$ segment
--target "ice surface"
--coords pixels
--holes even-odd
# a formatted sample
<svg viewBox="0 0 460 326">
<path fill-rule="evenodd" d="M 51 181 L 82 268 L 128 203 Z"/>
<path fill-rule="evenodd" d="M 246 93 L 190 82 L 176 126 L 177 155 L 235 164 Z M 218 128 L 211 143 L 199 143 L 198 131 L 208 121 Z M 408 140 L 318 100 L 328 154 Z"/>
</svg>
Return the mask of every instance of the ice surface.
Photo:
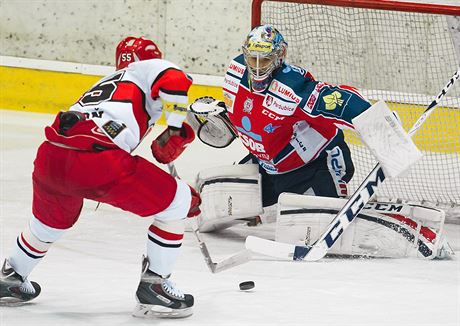
<svg viewBox="0 0 460 326">
<path fill-rule="evenodd" d="M 211 274 L 205 265 L 193 234 L 186 233 L 181 255 L 172 278 L 180 288 L 195 295 L 196 303 L 193 317 L 181 320 L 144 320 L 131 317 L 131 312 L 135 304 L 134 293 L 139 280 L 141 256 L 145 251 L 147 229 L 151 222 L 149 218 L 140 218 L 104 204 L 96 210 L 96 202 L 87 201 L 78 224 L 51 248 L 45 258 L 32 273 L 31 278 L 42 285 L 42 294 L 32 303 L 16 308 L 0 307 L 0 326 L 45 325 L 244 325 L 418 325 L 460 325 L 460 263 L 458 259 L 450 261 L 427 261 L 412 259 L 325 259 L 315 263 L 300 263 L 275 261 L 268 257 L 256 256 L 254 261 L 218 274 Z M 1 260 L 5 257 L 18 233 L 22 231 L 31 214 L 31 171 L 36 149 L 43 138 L 43 126 L 54 119 L 51 115 L 0 110 L 1 127 L 0 212 Z M 244 155 L 242 147 L 236 142 L 226 150 L 212 149 L 196 142 L 179 159 L 176 165 L 179 172 L 185 180 L 192 182 L 197 172 L 206 167 L 232 163 Z M 238 226 L 217 234 L 204 234 L 214 260 L 219 260 L 242 249 L 245 236 L 251 234 L 273 238 L 273 228 L 269 226 L 253 228 Z M 460 252 L 460 225 L 446 225 L 448 237 L 458 256 Z M 150 159 L 149 144 L 154 135 L 150 135 L 136 152 Z M 239 291 L 238 283 L 252 279 L 256 284 L 254 291 Z"/>
</svg>

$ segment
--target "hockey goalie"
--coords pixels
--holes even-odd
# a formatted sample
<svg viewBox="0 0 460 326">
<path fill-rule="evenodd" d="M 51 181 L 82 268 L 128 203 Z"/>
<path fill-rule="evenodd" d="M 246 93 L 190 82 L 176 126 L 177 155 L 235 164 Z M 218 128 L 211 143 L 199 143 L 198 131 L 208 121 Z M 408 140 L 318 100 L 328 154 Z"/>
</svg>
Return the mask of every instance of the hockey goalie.
<svg viewBox="0 0 460 326">
<path fill-rule="evenodd" d="M 371 104 L 355 87 L 344 85 L 333 85 L 315 80 L 311 73 L 302 68 L 286 63 L 287 42 L 274 26 L 262 25 L 255 28 L 249 33 L 242 47 L 243 53 L 231 61 L 225 75 L 223 88 L 224 102 L 209 97 L 196 100 L 190 107 L 189 121 L 201 141 L 213 147 L 226 147 L 237 137 L 249 153 L 238 165 L 201 171 L 196 180 L 202 199 L 200 223 L 200 231 L 211 231 L 227 227 L 243 219 L 252 219 L 261 215 L 265 207 L 278 207 L 276 240 L 294 243 L 302 240 L 305 244 L 306 235 L 299 235 L 309 226 L 311 243 L 321 234 L 335 215 L 331 212 L 340 210 L 346 200 L 339 199 L 348 196 L 347 184 L 353 176 L 354 168 L 349 148 L 345 140 L 342 129 L 347 128 L 357 131 L 361 139 L 380 163 L 385 178 L 394 178 L 405 172 L 423 156 L 400 123 L 398 119 L 382 100 Z M 351 229 L 337 234 L 339 241 L 333 248 L 340 254 L 385 257 L 402 257 L 415 255 L 407 246 L 409 238 L 416 246 L 420 240 L 432 251 L 425 250 L 423 256 L 431 259 L 437 256 L 437 249 L 442 240 L 444 217 L 440 210 L 407 209 L 397 217 L 377 211 L 366 214 L 373 217 L 365 219 L 361 213 L 359 221 L 351 224 Z M 323 209 L 323 203 L 334 203 L 328 213 L 295 215 L 287 221 L 279 208 L 284 206 L 280 199 L 283 193 L 292 193 L 303 196 L 313 196 L 304 207 L 304 201 L 299 201 L 302 209 L 318 203 L 311 210 Z M 401 244 L 401 248 L 385 247 L 384 242 Z M 295 231 L 292 235 L 288 230 L 294 220 L 297 224 L 292 225 Z"/>
</svg>

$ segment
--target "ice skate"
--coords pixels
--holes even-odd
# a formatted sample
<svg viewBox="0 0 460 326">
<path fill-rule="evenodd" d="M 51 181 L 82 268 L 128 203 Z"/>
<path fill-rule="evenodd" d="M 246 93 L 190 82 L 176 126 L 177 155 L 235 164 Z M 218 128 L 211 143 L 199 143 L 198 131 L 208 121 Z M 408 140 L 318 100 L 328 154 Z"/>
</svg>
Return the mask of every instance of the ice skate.
<svg viewBox="0 0 460 326">
<path fill-rule="evenodd" d="M 440 244 L 437 253 L 436 257 L 433 259 L 442 260 L 450 260 L 454 259 L 455 253 L 445 237 L 440 238 Z"/>
<path fill-rule="evenodd" d="M 1 270 L 0 283 L 0 305 L 20 305 L 29 301 L 35 298 L 40 294 L 41 290 L 40 286 L 36 282 L 32 282 L 16 273 L 14 269 L 10 265 L 6 259 Z"/>
<path fill-rule="evenodd" d="M 192 295 L 188 294 L 183 294 L 168 278 L 164 278 L 148 269 L 148 260 L 144 256 L 142 267 L 141 281 L 136 292 L 136 298 L 138 303 L 133 313 L 134 317 L 149 318 L 153 317 L 166 318 L 181 318 L 190 316 L 192 313 L 192 307 L 194 303 L 194 299 Z"/>
</svg>

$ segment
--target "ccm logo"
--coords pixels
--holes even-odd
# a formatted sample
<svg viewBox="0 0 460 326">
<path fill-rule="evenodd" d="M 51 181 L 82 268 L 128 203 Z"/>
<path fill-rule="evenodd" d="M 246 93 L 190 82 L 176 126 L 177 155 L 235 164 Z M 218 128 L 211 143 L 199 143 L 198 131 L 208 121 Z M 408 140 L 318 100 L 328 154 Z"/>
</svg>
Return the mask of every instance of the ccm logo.
<svg viewBox="0 0 460 326">
<path fill-rule="evenodd" d="M 356 195 L 358 196 L 354 195 L 350 198 L 350 201 L 345 204 L 344 208 L 347 207 L 343 214 L 337 216 L 336 218 L 337 220 L 333 227 L 330 229 L 324 237 L 324 241 L 326 242 L 327 248 L 331 248 L 338 238 L 343 232 L 349 223 L 353 221 L 369 200 L 375 192 L 378 185 L 382 183 L 385 179 L 384 173 L 381 167 L 368 176 L 368 181 L 364 184 L 364 188 Z"/>
<path fill-rule="evenodd" d="M 276 121 L 283 120 L 284 120 L 285 117 L 281 117 L 273 113 L 266 109 L 264 109 L 262 110 L 262 114 L 263 114 Z"/>
</svg>

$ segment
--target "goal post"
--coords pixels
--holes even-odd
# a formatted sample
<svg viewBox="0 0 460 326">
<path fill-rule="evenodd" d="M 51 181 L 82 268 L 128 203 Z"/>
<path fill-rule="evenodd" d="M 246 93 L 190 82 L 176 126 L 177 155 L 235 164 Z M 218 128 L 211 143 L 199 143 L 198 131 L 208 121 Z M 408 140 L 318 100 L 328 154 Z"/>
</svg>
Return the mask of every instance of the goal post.
<svg viewBox="0 0 460 326">
<path fill-rule="evenodd" d="M 436 4 L 420 3 L 385 0 L 307 0 L 253 0 L 252 5 L 252 27 L 254 27 L 261 24 L 262 20 L 262 4 L 265 2 L 280 2 L 300 4 L 311 4 L 335 6 L 353 8 L 377 9 L 384 10 L 392 10 L 410 12 L 415 12 L 432 14 L 434 13 L 446 15 L 459 16 L 459 7 L 455 6 Z"/>
<path fill-rule="evenodd" d="M 390 108 L 398 113 L 407 131 L 437 94 L 439 90 L 458 68 L 460 64 L 460 5 L 445 5 L 379 0 L 252 0 L 252 26 L 268 23 L 273 24 L 283 35 L 288 43 L 287 61 L 309 70 L 317 80 L 335 84 L 344 84 L 357 87 L 372 102 L 382 99 L 386 101 Z M 412 202 L 437 204 L 460 208 L 460 83 L 456 83 L 439 106 L 413 139 L 425 156 L 405 176 L 384 182 L 377 192 L 377 200 L 400 200 Z M 377 162 L 355 133 L 346 132 L 347 141 L 351 148 L 356 173 L 350 184 L 351 192 L 355 190 Z"/>
</svg>

